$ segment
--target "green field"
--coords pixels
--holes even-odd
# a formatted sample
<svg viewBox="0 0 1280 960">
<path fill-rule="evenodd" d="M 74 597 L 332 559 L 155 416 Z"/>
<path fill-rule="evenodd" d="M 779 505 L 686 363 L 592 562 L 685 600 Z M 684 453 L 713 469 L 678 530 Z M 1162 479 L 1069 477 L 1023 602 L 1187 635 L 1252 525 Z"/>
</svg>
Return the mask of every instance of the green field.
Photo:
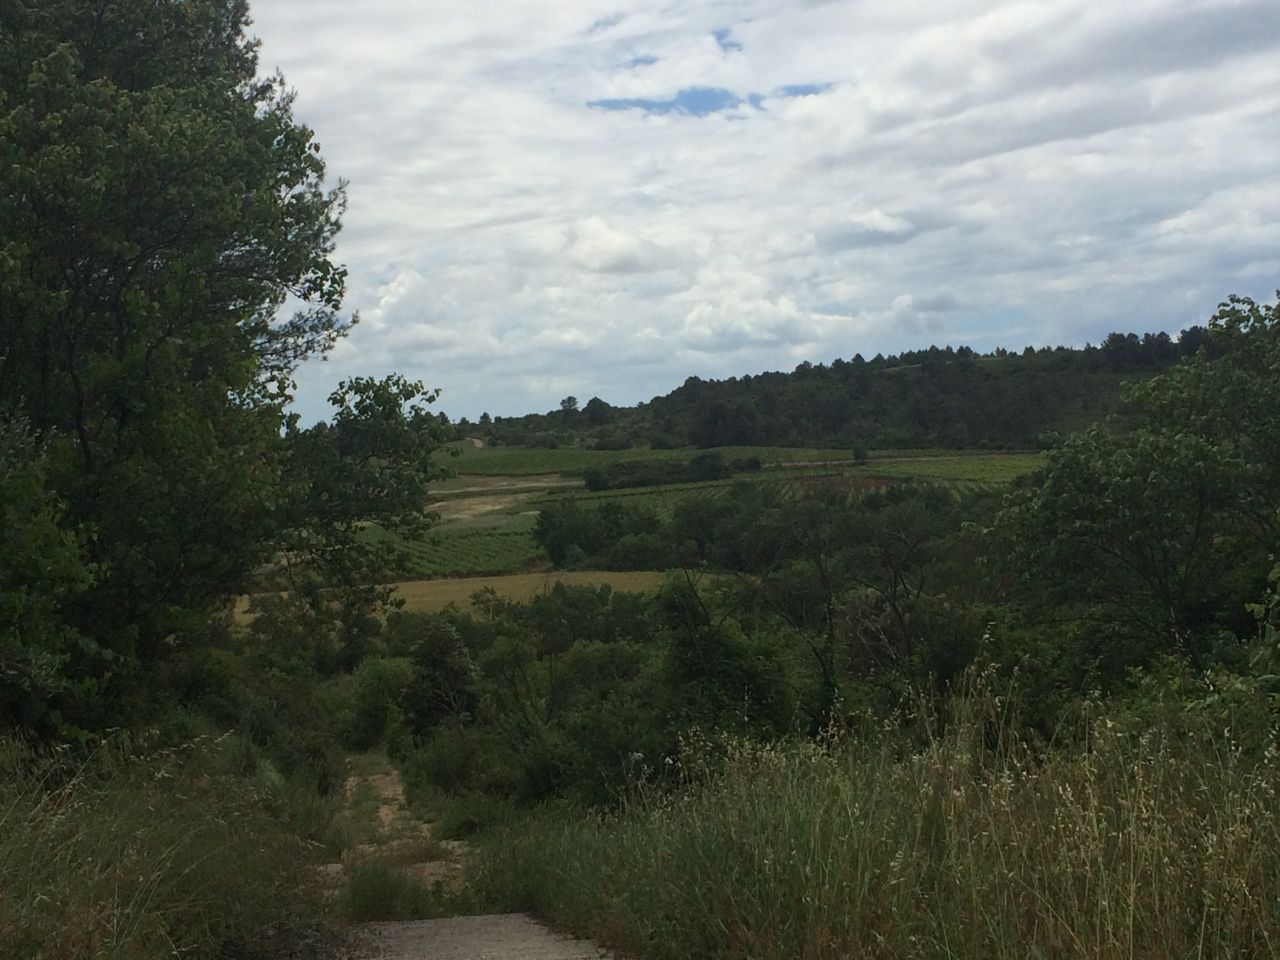
<svg viewBox="0 0 1280 960">
<path fill-rule="evenodd" d="M 687 448 L 661 450 L 639 449 L 616 450 L 552 449 L 503 447 L 477 448 L 467 444 L 452 444 L 444 464 L 459 476 L 436 486 L 442 494 L 464 490 L 478 477 L 502 478 L 543 477 L 558 474 L 578 475 L 591 468 L 627 461 L 687 461 L 702 454 L 719 453 L 726 463 L 757 457 L 766 469 L 803 465 L 853 465 L 850 451 L 842 449 L 762 447 L 748 446 L 714 448 L 706 450 Z M 994 482 L 1006 482 L 1039 466 L 1040 454 L 1021 452 L 1008 453 L 977 450 L 904 449 L 872 451 L 867 466 L 887 476 Z"/>
<path fill-rule="evenodd" d="M 528 571 L 548 566 L 544 555 L 533 538 L 532 525 L 526 522 L 513 522 L 508 529 L 465 526 L 460 528 L 441 527 L 428 533 L 423 540 L 405 541 L 381 530 L 369 535 L 393 541 L 406 553 L 398 572 L 398 577 L 406 579 L 441 577 L 460 577 Z"/>
<path fill-rule="evenodd" d="M 555 502 L 570 500 L 592 505 L 607 502 L 621 502 L 630 506 L 650 510 L 663 519 L 669 519 L 676 504 L 692 496 L 704 496 L 719 497 L 726 493 L 737 478 L 723 480 L 599 491 L 580 490 L 546 495 L 533 500 L 533 504 L 538 507 Z M 761 475 L 748 475 L 757 483 Z"/>
<path fill-rule="evenodd" d="M 1038 468 L 1042 462 L 1042 456 L 1037 453 L 954 455 L 924 458 L 914 458 L 884 462 L 873 462 L 861 470 L 878 476 L 944 481 L 965 481 L 983 483 L 1007 483 Z"/>
<path fill-rule="evenodd" d="M 450 455 L 444 464 L 460 475 L 504 476 L 524 476 L 563 473 L 579 473 L 587 469 L 621 461 L 647 460 L 686 461 L 701 454 L 718 453 L 727 461 L 757 457 L 766 465 L 799 462 L 849 461 L 851 451 L 840 449 L 762 447 L 725 447 L 706 450 L 686 448 L 662 450 L 640 449 L 612 450 L 588 450 L 572 448 L 544 449 L 540 448 L 492 447 L 477 448 L 469 444 L 450 444 Z"/>
<path fill-rule="evenodd" d="M 703 451 L 689 449 L 601 451 L 569 449 L 480 448 L 456 446 L 462 453 L 448 462 L 460 475 L 433 487 L 439 522 L 422 541 L 397 543 L 406 553 L 398 575 L 405 579 L 449 578 L 548 571 L 550 564 L 532 536 L 538 509 L 569 499 L 591 504 L 618 502 L 651 511 L 668 521 L 679 503 L 692 496 L 723 497 L 738 482 L 780 485 L 787 496 L 818 483 L 847 484 L 852 491 L 871 483 L 916 479 L 953 484 L 961 489 L 1006 483 L 1038 467 L 1040 454 L 926 450 L 876 451 L 868 462 L 856 465 L 842 451 L 801 448 L 730 447 L 717 450 L 728 461 L 758 456 L 765 468 L 721 480 L 595 491 L 584 490 L 579 479 L 557 476 L 624 460 L 687 459 Z M 391 535 L 372 529 L 369 536 L 387 538 Z"/>
</svg>

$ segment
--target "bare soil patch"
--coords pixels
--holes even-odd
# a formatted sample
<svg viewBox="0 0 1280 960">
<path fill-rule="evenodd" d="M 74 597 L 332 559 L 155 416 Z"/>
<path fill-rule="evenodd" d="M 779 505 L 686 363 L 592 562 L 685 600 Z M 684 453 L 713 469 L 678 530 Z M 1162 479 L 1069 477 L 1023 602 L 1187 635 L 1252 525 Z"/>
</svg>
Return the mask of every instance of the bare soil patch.
<svg viewBox="0 0 1280 960">
<path fill-rule="evenodd" d="M 476 519 L 506 510 L 529 499 L 533 493 L 474 496 L 441 501 L 432 505 L 432 510 L 439 515 L 442 524 Z"/>
</svg>

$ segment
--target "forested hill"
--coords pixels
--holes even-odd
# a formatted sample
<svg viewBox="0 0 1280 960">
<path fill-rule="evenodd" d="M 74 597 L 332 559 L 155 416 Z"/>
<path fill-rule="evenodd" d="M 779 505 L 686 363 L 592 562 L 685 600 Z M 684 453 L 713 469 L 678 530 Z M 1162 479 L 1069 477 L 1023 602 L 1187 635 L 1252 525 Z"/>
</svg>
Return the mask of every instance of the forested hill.
<svg viewBox="0 0 1280 960">
<path fill-rule="evenodd" d="M 1035 446 L 1044 433 L 1074 430 L 1118 408 L 1121 383 L 1150 375 L 1201 349 L 1216 349 L 1204 327 L 1191 327 L 1175 339 L 1166 334 L 1111 334 L 1100 346 L 1044 348 L 979 354 L 967 347 L 930 348 L 887 357 L 836 359 L 830 365 L 803 363 L 790 373 L 774 372 L 717 381 L 691 377 L 673 392 L 632 408 L 613 407 L 596 397 L 580 407 L 574 397 L 566 398 L 559 411 L 516 418 L 481 419 L 480 431 L 499 443 L 539 445 L 582 443 L 610 448 L 640 445 L 705 447 L 755 444 L 884 448 L 961 447 L 1019 448 Z"/>
</svg>

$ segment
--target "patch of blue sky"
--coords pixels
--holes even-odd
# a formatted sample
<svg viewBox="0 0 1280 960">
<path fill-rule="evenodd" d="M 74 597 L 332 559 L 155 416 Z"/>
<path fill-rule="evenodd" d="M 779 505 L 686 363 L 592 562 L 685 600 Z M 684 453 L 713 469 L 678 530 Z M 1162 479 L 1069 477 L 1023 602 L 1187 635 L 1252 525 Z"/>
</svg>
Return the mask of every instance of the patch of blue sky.
<svg viewBox="0 0 1280 960">
<path fill-rule="evenodd" d="M 744 101 L 731 90 L 715 87 L 691 87 L 682 89 L 669 99 L 628 98 L 613 98 L 588 101 L 588 107 L 607 110 L 623 110 L 636 109 L 655 114 L 684 113 L 698 118 L 737 107 Z"/>
<path fill-rule="evenodd" d="M 624 62 L 623 66 L 629 68 L 634 68 L 656 64 L 660 59 L 654 55 L 645 55 L 637 55 Z"/>
<path fill-rule="evenodd" d="M 625 19 L 626 13 L 618 12 L 613 14 L 599 18 L 589 25 L 586 31 L 587 36 L 592 36 L 605 32 L 621 23 Z"/>
<path fill-rule="evenodd" d="M 831 83 L 804 83 L 784 85 L 777 88 L 773 91 L 774 96 L 791 98 L 818 95 L 830 89 L 832 85 Z"/>
<path fill-rule="evenodd" d="M 742 96 L 726 88 L 714 87 L 685 87 L 668 99 L 650 98 L 613 98 L 592 100 L 587 103 L 589 107 L 607 110 L 638 110 L 654 114 L 678 113 L 701 117 L 733 109 L 743 104 L 747 104 L 759 111 L 769 97 L 788 98 L 818 95 L 830 88 L 830 83 L 784 85 L 767 94 L 752 92 Z M 653 61 L 646 58 L 637 58 L 626 65 L 641 65 Z"/>
<path fill-rule="evenodd" d="M 722 51 L 727 52 L 739 51 L 743 49 L 743 45 L 732 38 L 732 32 L 731 28 L 725 27 L 714 30 L 712 34 L 718 45 Z"/>
</svg>

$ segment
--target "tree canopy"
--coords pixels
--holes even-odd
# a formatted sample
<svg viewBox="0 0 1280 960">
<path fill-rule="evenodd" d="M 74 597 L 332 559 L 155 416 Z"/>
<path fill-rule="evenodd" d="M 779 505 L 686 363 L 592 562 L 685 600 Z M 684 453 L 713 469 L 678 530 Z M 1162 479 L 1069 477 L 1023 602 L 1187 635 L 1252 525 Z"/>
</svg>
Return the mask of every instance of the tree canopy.
<svg viewBox="0 0 1280 960">
<path fill-rule="evenodd" d="M 44 484 L 49 505 L 24 520 L 33 563 L 40 557 L 41 526 L 55 516 L 61 542 L 78 542 L 87 576 L 59 602 L 62 627 L 80 638 L 79 646 L 63 646 L 62 670 L 71 678 L 115 683 L 205 623 L 210 611 L 247 586 L 252 572 L 280 548 L 285 527 L 301 523 L 294 498 L 317 486 L 289 477 L 304 460 L 314 467 L 320 455 L 282 439 L 296 364 L 327 351 L 353 322 L 340 313 L 346 273 L 332 256 L 345 201 L 343 183 L 328 184 L 319 143 L 292 115 L 293 96 L 280 76 L 260 77 L 244 0 L 17 0 L 0 11 L 0 301 L 0 416 L 27 465 L 11 469 L 5 483 Z M 402 380 L 382 390 L 367 382 L 348 383 L 336 398 L 339 428 L 329 439 L 347 445 L 373 441 L 354 424 L 366 417 L 411 433 L 422 427 L 421 417 L 384 419 L 423 393 Z M 383 436 L 382 445 L 418 470 L 433 442 L 400 448 Z M 22 647 L 39 646 L 32 627 L 23 627 Z"/>
</svg>

